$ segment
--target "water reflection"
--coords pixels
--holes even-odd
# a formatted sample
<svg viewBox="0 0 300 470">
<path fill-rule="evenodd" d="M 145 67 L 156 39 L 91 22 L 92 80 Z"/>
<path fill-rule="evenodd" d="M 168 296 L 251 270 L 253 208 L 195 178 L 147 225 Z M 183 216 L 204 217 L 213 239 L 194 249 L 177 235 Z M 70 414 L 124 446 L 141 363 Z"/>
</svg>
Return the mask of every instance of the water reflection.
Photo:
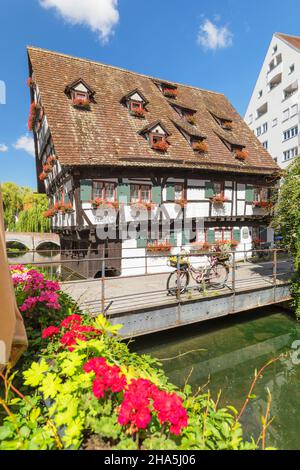
<svg viewBox="0 0 300 470">
<path fill-rule="evenodd" d="M 253 434 L 257 436 L 261 428 L 261 416 L 265 413 L 267 402 L 267 388 L 272 394 L 272 415 L 275 419 L 268 433 L 268 444 L 281 449 L 300 449 L 300 414 L 298 410 L 300 399 L 300 365 L 293 364 L 291 357 L 291 347 L 294 341 L 300 339 L 300 325 L 293 318 L 279 310 L 267 309 L 263 312 L 250 312 L 237 317 L 228 318 L 170 332 L 138 340 L 133 349 L 151 354 L 163 360 L 165 370 L 171 381 L 182 387 L 192 370 L 189 382 L 195 389 L 210 380 L 209 387 L 215 397 L 222 388 L 221 404 L 232 404 L 240 410 L 247 394 L 255 372 L 270 359 L 284 352 L 289 352 L 288 356 L 266 370 L 255 389 L 256 398 L 251 401 L 243 417 L 243 422 L 247 435 Z M 195 351 L 181 357 L 176 357 L 189 351 Z"/>
</svg>

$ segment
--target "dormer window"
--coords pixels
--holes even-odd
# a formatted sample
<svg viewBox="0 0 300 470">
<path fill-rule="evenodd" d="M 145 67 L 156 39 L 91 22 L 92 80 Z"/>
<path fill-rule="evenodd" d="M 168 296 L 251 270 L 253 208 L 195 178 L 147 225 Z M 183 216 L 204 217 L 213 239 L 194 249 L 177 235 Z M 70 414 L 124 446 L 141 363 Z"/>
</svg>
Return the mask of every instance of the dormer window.
<svg viewBox="0 0 300 470">
<path fill-rule="evenodd" d="M 148 141 L 151 148 L 158 151 L 162 152 L 166 152 L 168 150 L 169 144 L 167 140 L 168 136 L 170 135 L 163 125 L 158 121 L 143 129 L 140 133 L 145 136 Z"/>
<path fill-rule="evenodd" d="M 202 139 L 197 139 L 193 138 L 191 142 L 192 147 L 194 151 L 201 153 L 207 153 L 209 149 L 209 147 L 207 143 Z"/>
<path fill-rule="evenodd" d="M 232 151 L 236 159 L 243 162 L 247 160 L 249 156 L 249 152 L 244 148 L 246 147 L 236 146 L 232 146 Z"/>
<path fill-rule="evenodd" d="M 224 116 L 219 116 L 211 112 L 212 115 L 215 120 L 219 126 L 223 129 L 227 131 L 231 131 L 233 128 L 233 123 L 232 119 L 228 118 L 227 118 Z"/>
<path fill-rule="evenodd" d="M 167 82 L 155 81 L 154 82 L 156 85 L 158 87 L 165 97 L 173 99 L 176 99 L 178 94 L 178 89 L 176 85 Z"/>
<path fill-rule="evenodd" d="M 65 92 L 68 97 L 72 100 L 72 103 L 75 108 L 89 110 L 91 103 L 94 99 L 95 92 L 88 86 L 84 80 L 79 79 L 66 87 Z"/>
<path fill-rule="evenodd" d="M 135 89 L 126 95 L 122 97 L 120 101 L 124 106 L 128 108 L 130 114 L 135 117 L 144 118 L 146 113 L 146 106 L 148 102 L 142 93 L 137 89 Z"/>
</svg>

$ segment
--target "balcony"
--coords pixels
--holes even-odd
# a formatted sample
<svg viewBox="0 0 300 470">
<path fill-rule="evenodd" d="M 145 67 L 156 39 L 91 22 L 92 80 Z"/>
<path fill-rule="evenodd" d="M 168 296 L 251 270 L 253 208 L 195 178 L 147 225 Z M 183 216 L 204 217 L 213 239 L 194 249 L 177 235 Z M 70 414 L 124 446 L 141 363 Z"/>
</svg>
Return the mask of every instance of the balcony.
<svg viewBox="0 0 300 470">
<path fill-rule="evenodd" d="M 296 81 L 293 83 L 283 91 L 283 101 L 285 101 L 289 99 L 291 97 L 297 93 L 298 93 L 298 81 Z"/>
<path fill-rule="evenodd" d="M 261 107 L 257 109 L 256 114 L 256 119 L 258 119 L 268 112 L 268 103 L 265 103 L 265 104 L 261 106 Z"/>
<path fill-rule="evenodd" d="M 273 80 L 275 78 L 279 75 L 281 75 L 283 71 L 283 66 L 282 61 L 281 63 L 277 65 L 273 68 L 268 71 L 266 79 L 267 79 L 267 84 L 269 85 Z"/>
</svg>

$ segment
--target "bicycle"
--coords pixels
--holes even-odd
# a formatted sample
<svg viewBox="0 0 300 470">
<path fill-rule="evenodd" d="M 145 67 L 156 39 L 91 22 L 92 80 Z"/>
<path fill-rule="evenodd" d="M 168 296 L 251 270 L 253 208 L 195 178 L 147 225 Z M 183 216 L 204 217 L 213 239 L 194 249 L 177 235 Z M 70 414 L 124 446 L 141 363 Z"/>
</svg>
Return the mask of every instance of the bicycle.
<svg viewBox="0 0 300 470">
<path fill-rule="evenodd" d="M 180 270 L 177 269 L 171 273 L 167 281 L 167 291 L 169 295 L 175 296 L 179 291 L 181 295 L 187 292 L 191 277 L 199 286 L 200 291 L 206 287 L 224 288 L 229 276 L 229 268 L 226 262 L 229 257 L 220 253 L 218 254 L 208 256 L 208 264 L 203 267 L 195 268 L 190 264 L 188 257 L 181 256 L 179 259 Z M 177 268 L 178 258 L 176 256 L 169 258 L 169 265 Z"/>
</svg>

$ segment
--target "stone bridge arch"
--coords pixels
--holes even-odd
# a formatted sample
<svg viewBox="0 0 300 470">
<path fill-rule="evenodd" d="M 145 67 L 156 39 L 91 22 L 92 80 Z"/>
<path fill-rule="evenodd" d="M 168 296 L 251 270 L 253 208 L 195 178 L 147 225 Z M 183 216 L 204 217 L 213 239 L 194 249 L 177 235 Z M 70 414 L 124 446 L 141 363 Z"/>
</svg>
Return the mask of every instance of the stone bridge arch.
<svg viewBox="0 0 300 470">
<path fill-rule="evenodd" d="M 26 247 L 30 251 L 40 249 L 41 246 L 48 244 L 54 245 L 60 249 L 60 237 L 56 234 L 46 233 L 42 234 L 38 233 L 26 233 L 10 232 L 6 232 L 5 235 L 6 241 L 6 245 L 13 243 L 17 243 Z"/>
</svg>

